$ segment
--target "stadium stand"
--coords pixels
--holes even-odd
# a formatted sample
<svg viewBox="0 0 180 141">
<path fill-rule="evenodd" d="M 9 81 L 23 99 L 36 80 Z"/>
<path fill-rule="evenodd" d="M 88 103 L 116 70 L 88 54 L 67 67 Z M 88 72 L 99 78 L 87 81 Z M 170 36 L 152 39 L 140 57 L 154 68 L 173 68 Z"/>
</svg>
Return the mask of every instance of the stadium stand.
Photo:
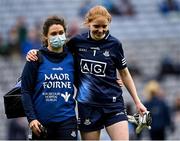
<svg viewBox="0 0 180 141">
<path fill-rule="evenodd" d="M 144 86 L 147 81 L 154 78 L 157 74 L 159 72 L 161 60 L 165 55 L 170 54 L 173 56 L 174 53 L 180 53 L 180 17 L 175 14 L 167 16 L 162 16 L 158 9 L 158 5 L 160 1 L 154 0 L 131 0 L 134 6 L 137 13 L 134 17 L 129 17 L 113 16 L 113 20 L 111 26 L 111 33 L 122 41 L 125 53 L 128 59 L 127 61 L 135 60 L 139 67 L 142 72 L 142 76 L 135 76 L 135 83 L 140 96 L 144 101 L 143 90 Z M 83 21 L 78 15 L 78 10 L 83 0 L 38 0 L 18 0 L 16 1 L 0 0 L 0 20 L 1 18 L 0 27 L 0 32 L 6 40 L 7 38 L 7 33 L 10 28 L 15 24 L 17 17 L 22 16 L 26 17 L 27 22 L 29 27 L 33 26 L 37 21 L 42 21 L 46 16 L 56 14 L 65 17 L 68 22 L 72 22 L 76 18 L 79 22 L 80 29 Z M 25 60 L 20 57 L 4 57 L 0 56 L 0 104 L 4 105 L 3 104 L 3 96 L 8 90 L 12 88 L 15 83 L 16 79 L 20 76 Z M 166 99 L 172 107 L 176 95 L 180 92 L 179 84 L 180 78 L 176 76 L 167 75 L 161 83 L 167 94 Z M 4 112 L 4 108 L 5 107 L 1 106 L 0 111 L 1 120 L 0 125 L 0 140 L 6 139 L 6 134 L 8 120 L 6 118 Z M 180 132 L 180 125 L 178 122 L 176 130 L 174 134 L 169 134 L 168 139 L 180 139 L 177 132 Z M 129 102 L 127 91 L 125 91 L 124 95 L 125 97 L 125 101 Z M 102 139 L 107 139 L 106 135 L 102 135 Z M 101 5 L 101 0 L 96 2 Z M 112 0 L 113 2 L 117 2 L 116 0 Z M 144 137 L 145 139 L 148 137 Z"/>
</svg>

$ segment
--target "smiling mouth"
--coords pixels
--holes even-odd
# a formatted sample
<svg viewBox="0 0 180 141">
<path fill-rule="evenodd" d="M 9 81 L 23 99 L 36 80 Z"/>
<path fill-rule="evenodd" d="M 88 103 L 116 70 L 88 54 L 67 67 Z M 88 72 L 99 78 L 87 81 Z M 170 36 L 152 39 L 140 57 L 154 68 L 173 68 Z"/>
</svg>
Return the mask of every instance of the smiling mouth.
<svg viewBox="0 0 180 141">
<path fill-rule="evenodd" d="M 101 33 L 103 34 L 96 34 L 96 36 L 103 36 L 105 34 Z"/>
</svg>

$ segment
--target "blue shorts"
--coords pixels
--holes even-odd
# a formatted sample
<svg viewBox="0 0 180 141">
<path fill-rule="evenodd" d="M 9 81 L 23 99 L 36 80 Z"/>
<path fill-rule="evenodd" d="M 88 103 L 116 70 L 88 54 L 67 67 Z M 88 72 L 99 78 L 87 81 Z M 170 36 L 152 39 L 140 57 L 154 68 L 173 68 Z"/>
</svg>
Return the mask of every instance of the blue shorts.
<svg viewBox="0 0 180 141">
<path fill-rule="evenodd" d="M 125 108 L 113 107 L 102 107 L 88 106 L 84 104 L 80 103 L 78 103 L 78 126 L 80 131 L 88 132 L 93 131 L 97 131 L 114 124 L 121 121 L 127 120 L 127 115 L 125 111 Z"/>
</svg>

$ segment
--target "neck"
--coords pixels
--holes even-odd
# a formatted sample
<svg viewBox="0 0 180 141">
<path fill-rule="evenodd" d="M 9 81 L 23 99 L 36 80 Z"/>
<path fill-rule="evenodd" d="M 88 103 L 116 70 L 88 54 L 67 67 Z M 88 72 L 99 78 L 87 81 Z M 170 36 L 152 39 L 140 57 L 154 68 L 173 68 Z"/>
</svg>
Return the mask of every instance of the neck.
<svg viewBox="0 0 180 141">
<path fill-rule="evenodd" d="M 47 47 L 49 51 L 57 53 L 59 53 L 63 52 L 63 47 L 57 48 L 53 48 L 49 46 Z"/>
</svg>

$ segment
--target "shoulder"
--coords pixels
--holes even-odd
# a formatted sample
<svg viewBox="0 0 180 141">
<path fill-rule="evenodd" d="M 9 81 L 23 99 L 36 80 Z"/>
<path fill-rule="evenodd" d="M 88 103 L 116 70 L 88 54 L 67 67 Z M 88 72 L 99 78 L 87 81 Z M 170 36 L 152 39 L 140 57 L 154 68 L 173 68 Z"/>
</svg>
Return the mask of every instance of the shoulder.
<svg viewBox="0 0 180 141">
<path fill-rule="evenodd" d="M 111 35 L 109 35 L 108 41 L 111 45 L 112 47 L 112 51 L 113 49 L 116 53 L 117 50 L 122 51 L 123 51 L 123 49 L 121 41 L 115 37 Z"/>
<path fill-rule="evenodd" d="M 66 52 L 66 57 L 73 58 L 73 54 L 69 51 Z"/>
<path fill-rule="evenodd" d="M 26 61 L 25 67 L 31 69 L 37 68 L 39 65 L 39 60 L 35 61 Z"/>
<path fill-rule="evenodd" d="M 22 78 L 27 77 L 32 77 L 30 76 L 36 75 L 39 65 L 38 61 L 27 61 L 25 64 L 22 74 Z"/>
<path fill-rule="evenodd" d="M 88 32 L 82 32 L 84 33 L 80 33 L 70 38 L 69 42 L 70 40 L 70 42 L 73 41 L 85 39 L 88 37 Z"/>
<path fill-rule="evenodd" d="M 66 44 L 69 49 L 70 52 L 74 53 L 78 45 L 82 43 L 84 40 L 86 42 L 88 34 L 89 33 L 80 33 L 82 34 L 78 34 L 70 38 Z"/>
<path fill-rule="evenodd" d="M 39 64 L 43 63 L 44 58 L 43 60 L 43 58 L 44 54 L 42 50 L 39 50 L 37 55 L 38 57 L 38 61 L 35 63 Z"/>
<path fill-rule="evenodd" d="M 111 35 L 109 35 L 108 41 L 113 42 L 115 44 L 122 46 L 122 45 L 121 41 L 117 38 Z"/>
<path fill-rule="evenodd" d="M 39 67 L 39 66 L 43 61 L 44 60 L 43 57 L 43 53 L 40 49 L 37 53 L 38 60 L 34 61 L 26 61 L 25 66 L 29 68 L 35 68 Z"/>
</svg>

